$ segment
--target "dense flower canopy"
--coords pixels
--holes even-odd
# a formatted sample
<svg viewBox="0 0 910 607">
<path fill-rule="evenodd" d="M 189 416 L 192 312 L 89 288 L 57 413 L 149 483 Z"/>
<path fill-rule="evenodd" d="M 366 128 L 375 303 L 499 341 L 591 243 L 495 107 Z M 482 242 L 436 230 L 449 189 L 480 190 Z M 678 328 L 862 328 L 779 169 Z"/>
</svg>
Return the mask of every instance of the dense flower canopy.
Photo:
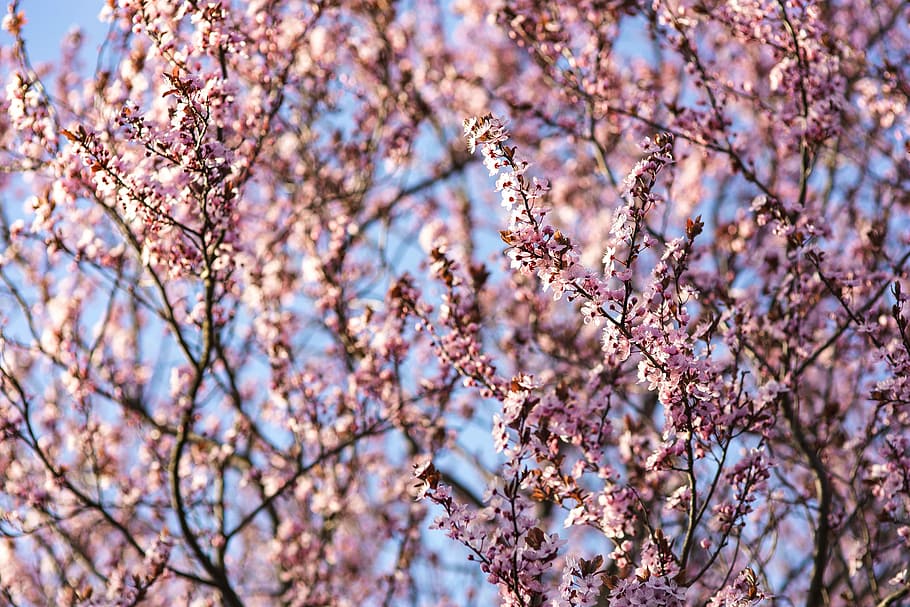
<svg viewBox="0 0 910 607">
<path fill-rule="evenodd" d="M 630 0 L 109 0 L 98 7 L 108 33 L 100 46 L 73 29 L 51 65 L 33 63 L 28 40 L 40 12 L 14 0 L 3 17 L 0 187 L 0 603 L 11 605 L 361 606 L 498 604 L 513 607 L 839 606 L 896 607 L 910 600 L 910 339 L 907 270 L 910 253 L 910 7 L 904 1 Z"/>
</svg>

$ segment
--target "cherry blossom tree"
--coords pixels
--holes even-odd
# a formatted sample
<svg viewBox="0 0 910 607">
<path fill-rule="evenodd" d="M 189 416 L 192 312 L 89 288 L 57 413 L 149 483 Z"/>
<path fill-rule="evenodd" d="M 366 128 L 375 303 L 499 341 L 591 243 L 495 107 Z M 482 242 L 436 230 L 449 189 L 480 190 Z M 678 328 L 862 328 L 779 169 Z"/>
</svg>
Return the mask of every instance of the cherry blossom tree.
<svg viewBox="0 0 910 607">
<path fill-rule="evenodd" d="M 3 17 L 0 191 L 0 603 L 12 605 L 501 605 L 514 606 L 896 606 L 910 602 L 910 339 L 907 274 L 910 257 L 910 6 L 900 0 L 811 2 L 804 0 L 340 0 L 109 0 L 98 7 L 108 34 L 99 46 L 74 29 L 50 66 L 32 63 L 28 39 L 40 14 L 14 0 Z"/>
</svg>

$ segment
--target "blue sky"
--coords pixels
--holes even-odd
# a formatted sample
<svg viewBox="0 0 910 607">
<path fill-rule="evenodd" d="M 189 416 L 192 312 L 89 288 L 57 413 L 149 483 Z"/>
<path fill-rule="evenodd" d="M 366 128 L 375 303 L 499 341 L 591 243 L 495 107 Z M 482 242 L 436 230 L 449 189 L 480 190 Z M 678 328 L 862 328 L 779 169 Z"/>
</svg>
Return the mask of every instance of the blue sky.
<svg viewBox="0 0 910 607">
<path fill-rule="evenodd" d="M 86 51 L 95 52 L 103 39 L 106 31 L 106 25 L 98 20 L 98 15 L 106 0 L 20 0 L 20 10 L 24 12 L 28 21 L 23 30 L 31 58 L 36 64 L 54 60 L 59 54 L 60 41 L 74 25 L 79 25 L 87 36 Z M 0 35 L 0 44 L 9 44 L 10 36 L 3 31 Z"/>
</svg>

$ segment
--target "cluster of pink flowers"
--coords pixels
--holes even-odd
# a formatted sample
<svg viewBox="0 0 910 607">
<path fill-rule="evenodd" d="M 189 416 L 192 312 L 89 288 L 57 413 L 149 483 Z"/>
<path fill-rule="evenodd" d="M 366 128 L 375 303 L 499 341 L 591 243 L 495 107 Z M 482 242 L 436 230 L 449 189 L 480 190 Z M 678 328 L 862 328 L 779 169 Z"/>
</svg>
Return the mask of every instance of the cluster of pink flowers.
<svg viewBox="0 0 910 607">
<path fill-rule="evenodd" d="M 474 513 L 467 505 L 459 503 L 454 499 L 448 486 L 440 483 L 438 472 L 429 461 L 415 466 L 415 475 L 419 482 L 418 497 L 429 499 L 444 508 L 444 514 L 436 518 L 434 527 L 445 531 L 447 536 L 461 543 L 471 551 L 467 560 L 478 561 L 489 582 L 499 587 L 502 604 L 512 607 L 526 607 L 545 598 L 548 590 L 543 581 L 543 576 L 552 566 L 559 549 L 565 543 L 555 534 L 549 534 L 535 526 L 536 518 L 532 515 L 533 505 L 518 493 L 518 479 L 502 489 L 493 488 L 487 493 L 485 508 Z"/>
<path fill-rule="evenodd" d="M 510 607 L 682 606 L 894 607 L 910 595 L 910 321 L 907 314 L 910 48 L 906 0 L 734 0 L 549 0 L 338 0 L 113 0 L 102 3 L 103 40 L 75 29 L 62 38 L 58 59 L 38 62 L 32 43 L 47 18 L 12 0 L 2 20 L 0 118 L 0 603 L 15 605 L 234 607 L 504 604 Z"/>
<path fill-rule="evenodd" d="M 752 607 L 759 604 L 767 597 L 758 587 L 754 572 L 747 568 L 742 571 L 731 584 L 725 586 L 710 599 L 707 607 Z"/>
<path fill-rule="evenodd" d="M 611 607 L 644 607 L 648 606 L 671 607 L 685 607 L 685 591 L 679 588 L 672 579 L 654 575 L 649 575 L 645 577 L 633 576 L 620 581 L 616 588 L 612 590 L 610 603 Z"/>
</svg>

